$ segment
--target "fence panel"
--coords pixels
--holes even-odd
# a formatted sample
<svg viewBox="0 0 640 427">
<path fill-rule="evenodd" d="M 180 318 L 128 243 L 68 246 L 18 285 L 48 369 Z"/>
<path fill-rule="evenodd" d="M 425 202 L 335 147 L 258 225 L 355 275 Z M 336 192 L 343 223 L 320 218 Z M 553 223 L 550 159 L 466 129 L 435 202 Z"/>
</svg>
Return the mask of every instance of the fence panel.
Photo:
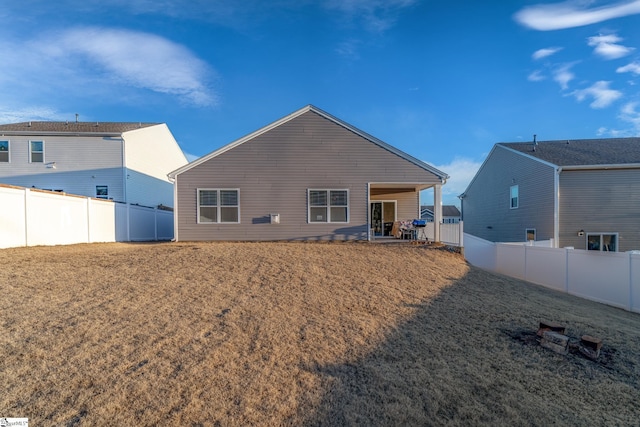
<svg viewBox="0 0 640 427">
<path fill-rule="evenodd" d="M 496 244 L 469 234 L 465 234 L 464 237 L 465 246 L 464 251 L 465 259 L 471 263 L 472 265 L 492 271 L 496 270 Z"/>
<path fill-rule="evenodd" d="M 512 245 L 496 244 L 496 270 L 500 273 L 504 274 L 524 280 L 525 280 L 525 266 L 526 262 L 525 257 L 525 249 L 524 245 Z"/>
<path fill-rule="evenodd" d="M 0 185 L 0 248 L 41 245 L 57 245 L 98 242 L 172 240 L 173 236 L 173 212 L 134 205 L 133 206 L 84 197 L 39 191 L 18 187 Z"/>
<path fill-rule="evenodd" d="M 156 240 L 155 208 L 151 208 L 133 205 L 129 205 L 129 210 L 129 241 L 149 241 Z"/>
<path fill-rule="evenodd" d="M 523 244 L 492 243 L 465 233 L 465 258 L 473 265 L 534 283 L 587 299 L 613 306 L 640 313 L 640 254 L 603 252 L 558 248 L 548 248 Z"/>
<path fill-rule="evenodd" d="M 23 189 L 0 187 L 0 248 L 6 248 L 24 246 L 26 245 L 26 226 L 25 203 L 25 190 Z"/>
<path fill-rule="evenodd" d="M 27 223 L 27 246 L 44 245 L 58 245 L 82 243 L 88 243 L 88 225 L 87 202 L 86 198 L 64 196 L 33 191 L 27 193 L 26 211 Z"/>
<path fill-rule="evenodd" d="M 554 289 L 567 292 L 566 284 L 567 266 L 567 253 L 568 249 L 557 249 L 533 246 L 526 246 L 526 269 L 525 276 L 528 281 Z"/>
<path fill-rule="evenodd" d="M 630 254 L 622 253 L 604 253 L 592 251 L 570 250 L 568 257 L 568 293 L 621 308 L 630 309 Z"/>
<path fill-rule="evenodd" d="M 450 244 L 455 245 L 460 245 L 461 226 L 462 227 L 461 223 L 450 224 L 440 223 L 440 238 L 441 242 Z"/>
<path fill-rule="evenodd" d="M 156 210 L 157 220 L 157 240 L 172 240 L 174 237 L 174 224 L 173 220 L 174 216 L 173 212 L 169 211 L 161 210 Z"/>
<path fill-rule="evenodd" d="M 115 218 L 114 203 L 100 200 L 88 199 L 89 209 L 89 243 L 100 242 L 115 242 Z"/>
</svg>

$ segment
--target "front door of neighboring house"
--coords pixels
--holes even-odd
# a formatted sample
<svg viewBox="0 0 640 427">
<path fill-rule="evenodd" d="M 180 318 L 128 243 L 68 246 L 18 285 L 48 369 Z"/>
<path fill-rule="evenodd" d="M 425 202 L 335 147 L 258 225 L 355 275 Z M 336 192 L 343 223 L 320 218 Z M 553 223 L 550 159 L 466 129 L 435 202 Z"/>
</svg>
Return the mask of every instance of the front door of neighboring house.
<svg viewBox="0 0 640 427">
<path fill-rule="evenodd" d="M 393 223 L 396 219 L 396 201 L 375 201 L 370 203 L 370 212 L 372 236 L 375 237 L 380 237 L 391 236 L 391 232 L 393 225 Z"/>
</svg>

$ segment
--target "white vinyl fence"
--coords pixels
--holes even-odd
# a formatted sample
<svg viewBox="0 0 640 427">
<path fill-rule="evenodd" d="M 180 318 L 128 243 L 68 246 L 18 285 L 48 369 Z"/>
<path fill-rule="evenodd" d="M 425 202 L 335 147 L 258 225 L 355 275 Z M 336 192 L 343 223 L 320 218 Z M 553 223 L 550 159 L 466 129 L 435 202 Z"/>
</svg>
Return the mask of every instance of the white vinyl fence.
<svg viewBox="0 0 640 427">
<path fill-rule="evenodd" d="M 440 227 L 440 242 L 456 246 L 463 246 L 463 222 L 461 221 L 455 224 L 441 223 L 437 225 Z M 435 240 L 435 234 L 434 230 L 435 226 L 435 222 L 427 222 L 425 229 L 426 237 L 431 241 Z"/>
<path fill-rule="evenodd" d="M 32 189 L 7 186 L 0 186 L 0 248 L 43 245 L 59 245 L 81 243 L 132 241 L 168 240 L 173 239 L 173 212 L 138 206 L 133 206 L 81 196 L 73 196 Z"/>
<path fill-rule="evenodd" d="M 465 233 L 465 257 L 472 265 L 584 298 L 631 311 L 640 313 L 640 255 L 632 253 L 601 252 L 561 248 L 555 248 L 522 244 L 493 243 Z"/>
</svg>

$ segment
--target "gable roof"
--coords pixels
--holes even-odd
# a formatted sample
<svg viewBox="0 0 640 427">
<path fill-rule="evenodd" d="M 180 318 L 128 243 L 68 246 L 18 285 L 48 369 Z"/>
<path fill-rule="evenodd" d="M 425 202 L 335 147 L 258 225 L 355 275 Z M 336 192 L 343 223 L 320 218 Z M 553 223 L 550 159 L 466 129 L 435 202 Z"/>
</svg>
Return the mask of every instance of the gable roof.
<svg viewBox="0 0 640 427">
<path fill-rule="evenodd" d="M 169 178 L 173 179 L 180 174 L 244 143 L 308 112 L 311 111 L 358 135 L 396 155 L 439 177 L 443 181 L 449 178 L 447 174 L 420 160 L 364 132 L 318 108 L 310 104 L 256 131 L 226 145 L 168 174 Z"/>
<path fill-rule="evenodd" d="M 0 125 L 0 134 L 10 135 L 15 134 L 45 135 L 68 134 L 119 134 L 130 131 L 153 126 L 161 123 L 125 122 L 62 122 L 40 121 L 31 121 L 18 123 Z"/>
<path fill-rule="evenodd" d="M 535 143 L 531 142 L 525 143 L 498 143 L 497 145 L 508 148 L 558 166 L 586 166 L 623 165 L 640 164 L 640 137 L 627 138 L 597 139 L 571 140 L 541 141 Z"/>
<path fill-rule="evenodd" d="M 452 217 L 457 217 L 461 216 L 461 214 L 458 208 L 454 205 L 442 205 L 442 214 L 443 216 Z M 432 205 L 424 205 L 422 206 L 421 207 L 421 211 L 425 210 L 427 211 L 433 215 L 433 210 L 434 206 Z"/>
</svg>

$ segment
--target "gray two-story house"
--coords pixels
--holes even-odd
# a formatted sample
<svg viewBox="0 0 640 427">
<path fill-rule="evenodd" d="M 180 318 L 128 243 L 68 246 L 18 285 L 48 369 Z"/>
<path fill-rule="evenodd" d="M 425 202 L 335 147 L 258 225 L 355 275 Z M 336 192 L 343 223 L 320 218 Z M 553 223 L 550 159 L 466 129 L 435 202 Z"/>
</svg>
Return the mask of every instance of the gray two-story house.
<svg viewBox="0 0 640 427">
<path fill-rule="evenodd" d="M 116 122 L 49 122 L 34 121 L 0 125 L 0 183 L 24 187 L 41 189 L 112 200 L 118 202 L 154 207 L 160 205 L 173 207 L 173 185 L 167 177 L 167 173 L 188 163 L 186 158 L 166 124 L 160 123 Z"/>
<path fill-rule="evenodd" d="M 496 242 L 523 242 L 531 240 L 552 240 L 553 246 L 605 251 L 626 251 L 640 249 L 640 138 L 539 141 L 523 143 L 499 143 L 495 145 L 464 193 L 460 196 L 465 232 L 484 239 Z"/>
</svg>

